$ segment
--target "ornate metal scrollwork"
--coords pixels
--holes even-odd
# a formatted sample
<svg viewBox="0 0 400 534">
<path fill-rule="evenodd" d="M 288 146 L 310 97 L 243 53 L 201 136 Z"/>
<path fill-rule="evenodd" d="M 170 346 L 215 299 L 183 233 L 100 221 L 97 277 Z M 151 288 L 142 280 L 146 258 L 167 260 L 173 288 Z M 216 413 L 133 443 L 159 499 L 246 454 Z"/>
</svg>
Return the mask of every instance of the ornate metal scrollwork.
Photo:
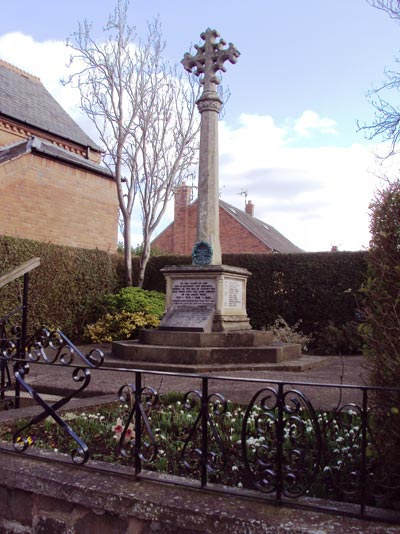
<svg viewBox="0 0 400 534">
<path fill-rule="evenodd" d="M 355 404 L 351 403 L 338 408 L 328 415 L 320 416 L 320 424 L 325 438 L 324 443 L 323 466 L 323 477 L 328 493 L 334 491 L 335 494 L 341 494 L 354 499 L 359 498 L 360 494 L 362 471 L 362 448 L 360 445 L 362 441 L 361 431 L 362 409 Z"/>
<path fill-rule="evenodd" d="M 248 405 L 243 419 L 241 439 L 243 460 L 249 479 L 256 488 L 268 493 L 273 492 L 276 488 L 276 458 L 277 454 L 276 443 L 276 429 L 277 417 L 276 413 L 278 400 L 277 393 L 273 388 L 267 387 L 257 392 L 253 397 Z"/>
<path fill-rule="evenodd" d="M 322 440 L 316 416 L 312 406 L 304 394 L 296 390 L 289 390 L 283 393 L 271 387 L 267 387 L 257 392 L 250 401 L 244 416 L 242 428 L 242 456 L 249 479 L 256 488 L 264 492 L 269 493 L 280 490 L 285 496 L 296 497 L 305 494 L 311 485 L 318 471 L 322 449 Z"/>
<path fill-rule="evenodd" d="M 84 354 L 59 330 L 51 332 L 45 328 L 41 328 L 26 342 L 26 351 L 27 359 L 33 362 L 37 362 L 42 360 L 46 363 L 52 364 L 58 362 L 66 366 L 72 366 L 76 357 L 78 357 L 80 365 L 85 364 L 90 367 L 95 368 L 99 367 L 103 362 L 104 356 L 101 350 L 97 349 L 92 349 L 88 354 Z"/>
<path fill-rule="evenodd" d="M 188 411 L 198 410 L 197 415 L 188 435 L 185 439 L 181 454 L 182 460 L 188 471 L 194 471 L 200 469 L 202 463 L 209 474 L 214 474 L 222 470 L 226 463 L 226 452 L 223 440 L 218 430 L 215 418 L 223 415 L 227 410 L 227 402 L 221 394 L 217 393 L 212 393 L 203 400 L 203 394 L 198 390 L 186 392 L 183 401 L 184 409 Z M 206 458 L 204 458 L 204 439 L 207 444 L 207 453 Z M 209 448 L 214 446 L 214 450 Z"/>
<path fill-rule="evenodd" d="M 76 442 L 77 448 L 72 450 L 71 457 L 74 463 L 85 464 L 89 458 L 89 450 L 86 444 L 73 430 L 70 426 L 56 411 L 65 406 L 70 400 L 83 392 L 89 386 L 91 375 L 89 368 L 81 366 L 74 366 L 72 374 L 73 382 L 80 384 L 79 388 L 63 398 L 52 404 L 47 403 L 44 398 L 25 380 L 30 371 L 29 362 L 39 362 L 42 358 L 45 364 L 53 364 L 58 361 L 65 366 L 72 366 L 75 356 L 78 356 L 79 360 L 92 368 L 98 368 L 103 361 L 104 355 L 100 350 L 96 349 L 85 355 L 76 347 L 69 340 L 61 331 L 51 332 L 42 328 L 33 335 L 26 343 L 25 351 L 28 359 L 24 361 L 20 360 L 14 374 L 17 382 L 34 400 L 37 404 L 43 408 L 43 412 L 33 418 L 13 435 L 14 448 L 19 452 L 23 452 L 32 444 L 28 437 L 23 436 L 27 430 L 48 417 L 52 417 L 57 424 Z"/>
<path fill-rule="evenodd" d="M 121 402 L 128 404 L 129 408 L 128 416 L 123 428 L 119 442 L 119 446 L 121 454 L 126 457 L 133 456 L 142 462 L 148 463 L 155 459 L 158 448 L 149 420 L 149 412 L 159 403 L 158 393 L 154 388 L 146 386 L 137 388 L 131 384 L 125 384 L 118 390 L 118 397 Z"/>
</svg>

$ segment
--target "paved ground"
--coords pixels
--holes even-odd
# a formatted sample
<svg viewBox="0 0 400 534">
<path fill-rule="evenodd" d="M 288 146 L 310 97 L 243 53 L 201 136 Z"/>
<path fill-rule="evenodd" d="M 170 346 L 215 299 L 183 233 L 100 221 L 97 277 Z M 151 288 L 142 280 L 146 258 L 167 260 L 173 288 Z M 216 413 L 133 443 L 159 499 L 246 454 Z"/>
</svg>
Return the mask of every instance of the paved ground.
<svg viewBox="0 0 400 534">
<path fill-rule="evenodd" d="M 300 390 L 310 399 L 315 408 L 328 409 L 350 402 L 360 403 L 361 399 L 360 388 L 344 388 L 339 385 L 350 384 L 356 386 L 367 385 L 367 372 L 364 358 L 360 356 L 331 356 L 325 358 L 323 365 L 319 359 L 317 367 L 300 372 L 288 370 L 278 370 L 272 364 L 269 370 L 245 371 L 246 370 L 210 373 L 209 393 L 222 393 L 226 398 L 247 404 L 254 393 L 270 384 L 260 384 L 260 380 L 283 381 L 289 384 L 304 383 L 300 385 L 294 385 L 293 388 Z M 56 366 L 31 364 L 28 382 L 37 390 L 48 393 L 64 393 L 70 389 L 77 389 L 78 384 L 73 382 L 72 373 L 73 369 Z M 134 383 L 135 378 L 133 369 L 117 370 L 109 368 L 102 370 L 91 370 L 91 381 L 84 394 L 94 396 L 108 394 L 117 394 L 120 387 L 128 383 Z M 145 374 L 143 380 L 146 385 L 154 387 L 158 392 L 178 391 L 185 392 L 195 389 L 201 389 L 201 379 L 188 375 L 171 376 L 171 374 L 163 375 L 156 372 Z M 336 384 L 335 387 L 307 386 L 311 382 L 321 384 Z M 107 353 L 109 346 L 103 344 L 102 349 Z M 125 366 L 126 362 L 120 361 L 120 367 Z M 88 347 L 82 347 L 83 351 L 87 351 Z M 105 364 L 110 361 L 106 358 Z"/>
</svg>

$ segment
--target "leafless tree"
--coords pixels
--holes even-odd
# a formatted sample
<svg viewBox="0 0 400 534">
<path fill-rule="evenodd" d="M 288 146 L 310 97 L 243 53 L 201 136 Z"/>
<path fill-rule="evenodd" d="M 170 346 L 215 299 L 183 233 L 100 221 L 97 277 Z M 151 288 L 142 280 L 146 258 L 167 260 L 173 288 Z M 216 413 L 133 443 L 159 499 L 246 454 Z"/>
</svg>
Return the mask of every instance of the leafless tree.
<svg viewBox="0 0 400 534">
<path fill-rule="evenodd" d="M 387 12 L 392 19 L 400 20 L 400 0 L 366 0 L 370 5 L 380 10 Z"/>
<path fill-rule="evenodd" d="M 392 89 L 400 90 L 400 71 L 385 69 L 385 82 L 378 88 L 370 91 L 366 94 L 375 110 L 375 117 L 371 125 L 362 125 L 358 124 L 360 130 L 364 131 L 368 139 L 372 139 L 377 137 L 381 138 L 384 142 L 388 142 L 390 147 L 385 157 L 391 156 L 397 152 L 400 138 L 400 106 L 392 104 L 388 99 L 388 94 Z M 400 23 L 400 0 L 366 0 L 370 5 L 387 13 L 393 19 Z M 395 58 L 396 63 L 400 64 L 400 58 Z"/>
<path fill-rule="evenodd" d="M 149 23 L 146 37 L 143 41 L 127 22 L 128 0 L 117 0 L 117 5 L 104 30 L 105 36 L 102 40 L 93 38 L 91 25 L 85 20 L 67 43 L 72 48 L 71 63 L 78 65 L 78 71 L 70 75 L 66 82 L 79 88 L 81 99 L 81 108 L 91 120 L 95 126 L 104 149 L 104 163 L 114 174 L 123 226 L 126 284 L 132 285 L 131 231 L 132 213 L 135 203 L 139 198 L 142 212 L 143 244 L 140 265 L 139 286 L 143 284 L 145 270 L 150 253 L 150 243 L 152 235 L 160 221 L 175 187 L 189 175 L 197 154 L 199 121 L 195 111 L 195 103 L 199 90 L 198 84 L 169 64 L 163 57 L 165 47 L 158 19 Z"/>
</svg>

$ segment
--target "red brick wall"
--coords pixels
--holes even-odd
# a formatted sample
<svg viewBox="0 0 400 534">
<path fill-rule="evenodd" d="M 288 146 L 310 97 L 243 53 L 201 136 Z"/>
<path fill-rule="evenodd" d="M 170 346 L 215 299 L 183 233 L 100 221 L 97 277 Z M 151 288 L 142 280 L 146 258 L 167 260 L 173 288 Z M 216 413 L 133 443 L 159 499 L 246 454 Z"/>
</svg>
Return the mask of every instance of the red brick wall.
<svg viewBox="0 0 400 534">
<path fill-rule="evenodd" d="M 163 232 L 153 241 L 153 246 L 158 249 L 173 254 L 183 254 L 190 255 L 196 241 L 197 227 L 197 202 L 187 208 L 185 216 L 181 215 L 179 219 L 179 224 L 176 226 L 176 220 Z M 222 253 L 271 253 L 271 250 L 256 237 L 240 224 L 226 211 L 221 207 L 219 212 L 220 220 L 220 237 Z M 175 244 L 181 235 L 188 236 L 184 246 L 175 249 Z M 187 221 L 187 231 L 183 231 L 181 227 Z"/>
<path fill-rule="evenodd" d="M 1 201 L 0 220 L 0 234 L 49 242 L 62 245 L 92 249 L 96 248 L 112 252 L 116 250 L 118 225 L 117 218 L 117 201 L 114 181 L 109 179 L 44 158 L 30 154 L 27 154 L 0 166 L 0 197 Z"/>
<path fill-rule="evenodd" d="M 271 253 L 271 250 L 267 246 L 232 217 L 227 211 L 220 207 L 219 213 L 220 219 L 220 237 L 222 253 L 240 254 L 241 253 Z"/>
</svg>

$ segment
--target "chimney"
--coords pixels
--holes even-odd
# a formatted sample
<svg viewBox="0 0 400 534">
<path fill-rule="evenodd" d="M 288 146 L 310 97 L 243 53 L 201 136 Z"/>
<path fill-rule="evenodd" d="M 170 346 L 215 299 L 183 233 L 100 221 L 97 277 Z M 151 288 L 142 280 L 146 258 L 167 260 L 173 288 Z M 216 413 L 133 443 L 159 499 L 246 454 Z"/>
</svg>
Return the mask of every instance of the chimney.
<svg viewBox="0 0 400 534">
<path fill-rule="evenodd" d="M 255 207 L 251 200 L 248 200 L 245 206 L 245 210 L 246 214 L 250 215 L 250 216 L 254 217 L 254 209 Z"/>
<path fill-rule="evenodd" d="M 175 189 L 174 212 L 174 222 L 173 239 L 174 243 L 173 245 L 175 254 L 190 254 L 192 244 L 189 243 L 189 237 L 188 218 L 191 193 L 192 188 L 184 183 Z"/>
</svg>

